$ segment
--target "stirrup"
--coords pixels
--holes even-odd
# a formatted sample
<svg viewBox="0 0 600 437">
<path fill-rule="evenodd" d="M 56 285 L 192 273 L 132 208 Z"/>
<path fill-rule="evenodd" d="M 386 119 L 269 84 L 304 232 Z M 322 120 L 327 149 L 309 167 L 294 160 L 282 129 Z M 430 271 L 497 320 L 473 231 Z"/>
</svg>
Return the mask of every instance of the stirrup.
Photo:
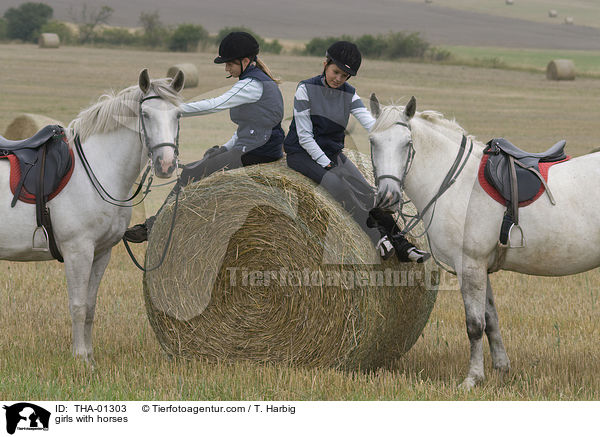
<svg viewBox="0 0 600 437">
<path fill-rule="evenodd" d="M 48 233 L 45 227 L 42 225 L 43 226 L 38 226 L 34 231 L 32 237 L 32 251 L 39 252 L 48 252 L 49 250 L 49 242 Z M 36 246 L 35 243 L 37 233 L 41 231 L 42 233 L 43 231 L 43 237 L 44 245 L 42 246 Z"/>
<path fill-rule="evenodd" d="M 525 244 L 524 233 L 520 225 L 514 223 L 510 226 L 508 234 L 508 246 L 511 248 L 525 248 Z M 511 236 L 513 229 L 517 229 L 519 231 L 520 235 L 521 236 L 519 245 L 512 245 L 511 240 Z"/>
</svg>

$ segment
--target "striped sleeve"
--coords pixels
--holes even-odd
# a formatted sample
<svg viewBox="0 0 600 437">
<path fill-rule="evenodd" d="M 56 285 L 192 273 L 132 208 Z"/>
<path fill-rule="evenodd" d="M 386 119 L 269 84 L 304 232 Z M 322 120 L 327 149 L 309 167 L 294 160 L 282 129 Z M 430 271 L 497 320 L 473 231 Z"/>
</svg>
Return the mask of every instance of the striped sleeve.
<svg viewBox="0 0 600 437">
<path fill-rule="evenodd" d="M 370 131 L 376 120 L 373 117 L 368 109 L 364 105 L 362 101 L 356 92 L 355 93 L 352 100 L 351 107 L 351 113 L 367 131 Z"/>
<path fill-rule="evenodd" d="M 323 167 L 329 165 L 331 161 L 316 142 L 314 138 L 312 122 L 310 116 L 310 104 L 307 91 L 304 84 L 300 84 L 296 91 L 294 99 L 294 115 L 299 143 L 316 162 Z"/>
</svg>

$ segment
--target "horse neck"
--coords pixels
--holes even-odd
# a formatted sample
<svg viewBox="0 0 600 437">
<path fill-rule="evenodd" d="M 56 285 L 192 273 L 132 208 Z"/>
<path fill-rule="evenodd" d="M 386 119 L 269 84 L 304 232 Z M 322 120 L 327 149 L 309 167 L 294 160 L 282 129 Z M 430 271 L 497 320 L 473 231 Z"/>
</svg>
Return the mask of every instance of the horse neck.
<svg viewBox="0 0 600 437">
<path fill-rule="evenodd" d="M 416 123 L 412 123 L 413 128 L 412 135 L 415 151 L 414 161 L 405 181 L 405 191 L 420 212 L 437 193 L 444 179 L 454 163 L 459 152 L 462 136 L 460 132 L 444 128 L 434 128 L 427 122 L 420 120 Z M 477 166 L 475 156 L 482 156 L 482 147 L 473 143 L 473 152 L 459 179 L 454 185 L 459 186 L 460 179 L 466 180 L 465 175 L 477 170 Z M 468 139 L 467 152 L 472 140 Z M 472 181 L 466 183 L 470 184 L 472 188 Z"/>
<path fill-rule="evenodd" d="M 83 151 L 94 173 L 102 185 L 114 196 L 120 198 L 126 198 L 141 170 L 142 162 L 142 145 L 137 133 L 128 129 L 119 129 L 108 133 L 94 134 L 81 143 Z"/>
</svg>

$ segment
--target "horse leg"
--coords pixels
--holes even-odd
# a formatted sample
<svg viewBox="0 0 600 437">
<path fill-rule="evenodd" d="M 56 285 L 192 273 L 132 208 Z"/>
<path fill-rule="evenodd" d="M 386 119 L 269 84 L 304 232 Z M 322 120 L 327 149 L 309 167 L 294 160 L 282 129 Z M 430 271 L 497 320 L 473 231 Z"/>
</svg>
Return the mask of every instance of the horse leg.
<svg viewBox="0 0 600 437">
<path fill-rule="evenodd" d="M 461 289 L 465 310 L 467 332 L 470 343 L 470 359 L 468 375 L 459 387 L 469 390 L 478 383 L 484 380 L 483 343 L 483 334 L 486 327 L 485 308 L 486 310 L 486 281 L 487 273 L 485 266 L 481 266 L 473 262 L 466 261 L 463 266 L 463 270 L 461 274 Z"/>
<path fill-rule="evenodd" d="M 69 305 L 72 321 L 72 341 L 73 355 L 84 360 L 85 362 L 89 362 L 89 352 L 86 346 L 84 330 L 87 314 L 87 300 L 88 288 L 93 260 L 93 247 L 90 245 L 86 247 L 82 245 L 75 250 L 63 251 L 69 298 Z"/>
<path fill-rule="evenodd" d="M 91 271 L 88 285 L 87 300 L 87 309 L 84 330 L 84 340 L 86 348 L 88 352 L 88 359 L 93 363 L 93 353 L 92 334 L 98 290 L 100 283 L 111 256 L 111 249 L 110 249 L 95 256 L 91 267 Z"/>
<path fill-rule="evenodd" d="M 487 283 L 486 296 L 485 325 L 485 332 L 489 343 L 493 366 L 497 370 L 503 374 L 507 374 L 510 369 L 510 362 L 504 347 L 499 327 L 498 317 L 496 309 L 491 284 L 488 274 Z"/>
</svg>

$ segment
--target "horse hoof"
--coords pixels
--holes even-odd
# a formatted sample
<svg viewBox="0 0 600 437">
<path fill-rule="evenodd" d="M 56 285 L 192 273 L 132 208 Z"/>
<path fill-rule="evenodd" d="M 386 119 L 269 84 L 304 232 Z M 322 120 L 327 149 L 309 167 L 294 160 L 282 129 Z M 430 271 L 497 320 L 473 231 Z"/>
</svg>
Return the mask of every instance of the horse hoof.
<svg viewBox="0 0 600 437">
<path fill-rule="evenodd" d="M 483 378 L 477 378 L 470 376 L 469 376 L 459 385 L 459 389 L 460 389 L 467 392 L 474 388 L 479 382 L 483 380 Z"/>
</svg>

